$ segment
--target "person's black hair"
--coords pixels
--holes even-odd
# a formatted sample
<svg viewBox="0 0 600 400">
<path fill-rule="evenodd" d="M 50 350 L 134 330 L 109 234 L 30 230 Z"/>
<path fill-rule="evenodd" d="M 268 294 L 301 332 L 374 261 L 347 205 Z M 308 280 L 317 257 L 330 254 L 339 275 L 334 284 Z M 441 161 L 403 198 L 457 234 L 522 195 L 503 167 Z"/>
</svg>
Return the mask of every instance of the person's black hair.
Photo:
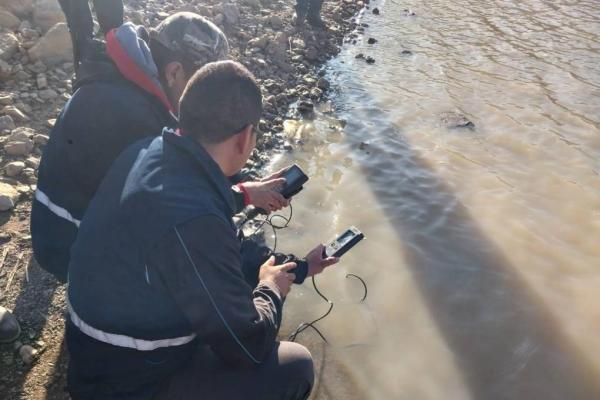
<svg viewBox="0 0 600 400">
<path fill-rule="evenodd" d="M 258 85 L 254 77 L 242 64 L 232 61 L 218 61 L 206 65 L 194 74 L 186 86 L 180 102 L 180 127 L 185 134 L 193 137 L 202 143 L 213 144 L 222 142 L 240 132 L 249 125 L 258 125 L 262 111 L 262 96 Z"/>
</svg>

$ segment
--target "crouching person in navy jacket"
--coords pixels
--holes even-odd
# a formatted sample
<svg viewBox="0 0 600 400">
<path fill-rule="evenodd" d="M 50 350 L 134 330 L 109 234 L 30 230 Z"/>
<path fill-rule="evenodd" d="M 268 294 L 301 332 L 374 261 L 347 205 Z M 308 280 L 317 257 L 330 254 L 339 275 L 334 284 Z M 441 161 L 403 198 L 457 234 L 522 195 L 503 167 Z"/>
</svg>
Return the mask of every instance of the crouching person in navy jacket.
<svg viewBox="0 0 600 400">
<path fill-rule="evenodd" d="M 180 103 L 180 131 L 165 129 L 160 137 L 145 139 L 130 146 L 113 164 L 87 210 L 72 250 L 68 299 L 67 341 L 70 353 L 69 390 L 74 399 L 307 399 L 313 383 L 313 365 L 309 351 L 297 343 L 276 341 L 282 317 L 283 301 L 294 282 L 319 273 L 338 259 L 322 257 L 323 246 L 319 245 L 308 254 L 305 263 L 276 265 L 272 257 L 260 268 L 257 287 L 252 288 L 243 276 L 241 248 L 232 219 L 236 207 L 228 178 L 242 168 L 256 144 L 255 128 L 262 111 L 261 94 L 254 77 L 240 64 L 229 60 L 207 64 L 190 79 Z"/>
</svg>

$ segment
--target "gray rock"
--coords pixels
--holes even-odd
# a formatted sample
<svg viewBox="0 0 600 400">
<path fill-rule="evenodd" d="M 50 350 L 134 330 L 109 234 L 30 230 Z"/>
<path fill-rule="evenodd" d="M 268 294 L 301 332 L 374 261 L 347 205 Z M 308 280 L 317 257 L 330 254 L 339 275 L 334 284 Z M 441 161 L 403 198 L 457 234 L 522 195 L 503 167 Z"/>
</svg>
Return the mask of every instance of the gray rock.
<svg viewBox="0 0 600 400">
<path fill-rule="evenodd" d="M 316 48 L 312 47 L 308 47 L 304 52 L 304 55 L 306 59 L 312 61 L 317 60 L 319 56 L 319 52 Z"/>
<path fill-rule="evenodd" d="M 8 61 L 17 51 L 19 46 L 19 43 L 17 38 L 14 34 L 10 33 L 0 33 L 0 60 Z"/>
<path fill-rule="evenodd" d="M 48 84 L 46 75 L 44 74 L 38 74 L 36 81 L 38 89 L 43 89 L 47 88 Z"/>
<path fill-rule="evenodd" d="M 43 33 L 47 31 L 59 22 L 64 22 L 65 18 L 59 5 L 56 0 L 36 0 L 33 13 L 33 21 L 36 26 L 42 29 Z"/>
<path fill-rule="evenodd" d="M 0 95 L 0 105 L 4 106 L 12 104 L 13 101 L 12 96 L 13 95 L 7 94 L 5 95 Z"/>
<path fill-rule="evenodd" d="M 33 11 L 33 0 L 0 0 L 0 6 L 19 17 L 25 17 Z"/>
<path fill-rule="evenodd" d="M 35 170 L 37 170 L 39 167 L 40 161 L 39 159 L 32 156 L 28 158 L 27 158 L 25 162 L 27 166 Z"/>
<path fill-rule="evenodd" d="M 32 140 L 29 139 L 25 141 L 18 141 L 10 142 L 4 145 L 4 149 L 7 154 L 14 156 L 26 156 L 30 154 L 34 148 L 34 144 Z"/>
<path fill-rule="evenodd" d="M 49 30 L 28 52 L 30 59 L 35 62 L 38 61 L 42 61 L 47 65 L 55 65 L 72 59 L 72 47 L 70 35 L 66 23 L 58 23 Z"/>
<path fill-rule="evenodd" d="M 16 106 L 12 106 L 8 105 L 10 106 L 6 106 L 0 111 L 0 115 L 7 115 L 9 116 L 14 120 L 18 122 L 24 122 L 29 120 L 29 117 L 25 114 L 18 108 Z"/>
<path fill-rule="evenodd" d="M 21 23 L 20 19 L 10 12 L 6 10 L 0 9 L 0 27 L 8 29 L 13 31 L 19 27 Z"/>
<path fill-rule="evenodd" d="M 26 165 L 24 162 L 20 161 L 17 161 L 9 163 L 5 166 L 5 172 L 7 176 L 11 177 L 15 177 L 17 176 L 25 169 Z"/>
<path fill-rule="evenodd" d="M 279 29 L 283 27 L 284 23 L 283 19 L 278 15 L 276 14 L 274 14 L 269 17 L 268 16 L 268 21 L 272 28 Z"/>
<path fill-rule="evenodd" d="M 6 62 L 2 60 L 0 60 L 0 81 L 8 79 L 12 74 L 12 67 Z"/>
<path fill-rule="evenodd" d="M 9 210 L 13 208 L 17 202 L 20 196 L 17 190 L 12 186 L 8 184 L 0 182 L 0 211 L 5 211 Z"/>
<path fill-rule="evenodd" d="M 235 4 L 227 4 L 227 3 L 221 5 L 221 12 L 225 18 L 225 22 L 231 25 L 232 25 L 236 24 L 239 20 L 240 16 L 240 12 L 238 8 Z"/>
<path fill-rule="evenodd" d="M 16 128 L 14 121 L 11 116 L 7 115 L 2 115 L 4 116 L 0 116 L 0 132 L 7 130 L 12 130 Z"/>
<path fill-rule="evenodd" d="M 44 100 L 52 100 L 57 98 L 58 97 L 58 93 L 55 90 L 51 89 L 49 89 L 39 90 L 38 95 L 39 97 Z"/>
<path fill-rule="evenodd" d="M 323 90 L 324 91 L 329 89 L 330 87 L 330 82 L 325 78 L 320 78 L 317 82 L 317 87 Z"/>
<path fill-rule="evenodd" d="M 46 145 L 49 139 L 50 138 L 46 135 L 40 134 L 35 134 L 33 137 L 33 142 L 38 145 Z"/>
<path fill-rule="evenodd" d="M 27 345 L 23 345 L 19 350 L 19 354 L 24 364 L 28 365 L 32 364 L 35 360 L 38 353 L 38 350 L 35 349 L 31 346 Z"/>
<path fill-rule="evenodd" d="M 440 120 L 445 127 L 449 129 L 460 128 L 473 128 L 475 125 L 462 114 L 458 112 L 444 112 L 440 114 Z"/>
<path fill-rule="evenodd" d="M 14 129 L 11 134 L 8 138 L 9 143 L 11 141 L 21 141 L 30 139 L 35 133 L 33 129 L 25 127 L 21 127 Z"/>
<path fill-rule="evenodd" d="M 269 42 L 268 35 L 264 35 L 259 37 L 252 39 L 248 41 L 248 47 L 251 48 L 257 48 L 264 49 L 267 45 Z"/>
</svg>

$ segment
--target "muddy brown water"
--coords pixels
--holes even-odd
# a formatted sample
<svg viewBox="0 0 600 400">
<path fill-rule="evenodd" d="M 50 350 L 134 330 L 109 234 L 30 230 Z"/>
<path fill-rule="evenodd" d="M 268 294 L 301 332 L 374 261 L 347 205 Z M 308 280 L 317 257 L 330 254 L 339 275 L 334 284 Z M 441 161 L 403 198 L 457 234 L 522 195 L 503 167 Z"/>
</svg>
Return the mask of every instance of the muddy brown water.
<svg viewBox="0 0 600 400">
<path fill-rule="evenodd" d="M 279 232 L 279 249 L 300 254 L 354 224 L 368 237 L 316 282 L 335 304 L 332 314 L 317 325 L 330 342 L 325 347 L 314 332 L 303 333 L 298 339 L 314 352 L 320 378 L 315 399 L 600 399 L 600 80 L 600 2 L 571 0 L 475 1 L 373 1 L 382 12 L 378 17 L 367 11 L 361 20 L 370 25 L 357 45 L 349 45 L 327 68 L 335 96 L 313 124 L 287 124 L 289 135 L 303 140 L 300 148 L 275 160 L 272 169 L 294 160 L 312 177 L 305 190 L 294 199 L 294 216 L 290 228 Z M 308 283 L 295 289 L 287 303 L 283 333 L 289 333 L 298 323 L 317 317 L 328 308 Z M 460 111 L 475 124 L 475 129 L 448 129 L 438 118 L 445 111 Z M 361 304 L 362 286 L 346 274 L 357 273 L 368 283 L 368 298 Z M 354 58 L 359 52 L 376 58 L 373 66 Z M 379 41 L 367 45 L 369 36 Z"/>
</svg>

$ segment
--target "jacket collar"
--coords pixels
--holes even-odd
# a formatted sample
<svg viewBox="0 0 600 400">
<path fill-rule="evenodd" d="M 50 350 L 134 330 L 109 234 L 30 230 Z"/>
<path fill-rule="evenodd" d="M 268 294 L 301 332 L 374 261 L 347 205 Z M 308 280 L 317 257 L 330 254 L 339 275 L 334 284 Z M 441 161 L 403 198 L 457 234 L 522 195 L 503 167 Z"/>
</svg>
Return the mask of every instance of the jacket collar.
<svg viewBox="0 0 600 400">
<path fill-rule="evenodd" d="M 219 166 L 203 147 L 203 146 L 191 137 L 180 135 L 170 128 L 164 128 L 162 133 L 163 141 L 170 144 L 191 157 L 195 163 L 199 164 L 213 186 L 225 201 L 232 215 L 235 209 L 235 200 L 231 188 L 231 184 L 229 180 L 222 171 Z"/>
</svg>

